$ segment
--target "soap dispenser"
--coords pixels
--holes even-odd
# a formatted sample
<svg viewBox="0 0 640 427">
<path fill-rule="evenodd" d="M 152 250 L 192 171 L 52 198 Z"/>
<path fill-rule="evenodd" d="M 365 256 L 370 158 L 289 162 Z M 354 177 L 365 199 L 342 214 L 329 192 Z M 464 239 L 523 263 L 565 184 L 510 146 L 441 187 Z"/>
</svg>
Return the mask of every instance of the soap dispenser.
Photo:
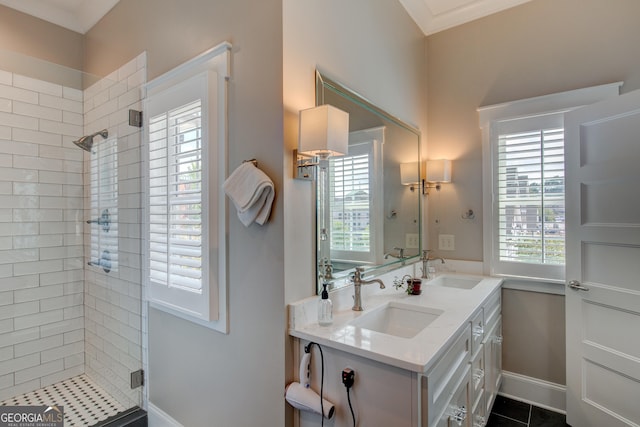
<svg viewBox="0 0 640 427">
<path fill-rule="evenodd" d="M 327 326 L 331 324 L 333 319 L 332 316 L 332 303 L 329 297 L 327 289 L 327 283 L 323 283 L 323 290 L 321 294 L 321 298 L 318 304 L 318 321 L 319 325 L 323 326 Z"/>
</svg>

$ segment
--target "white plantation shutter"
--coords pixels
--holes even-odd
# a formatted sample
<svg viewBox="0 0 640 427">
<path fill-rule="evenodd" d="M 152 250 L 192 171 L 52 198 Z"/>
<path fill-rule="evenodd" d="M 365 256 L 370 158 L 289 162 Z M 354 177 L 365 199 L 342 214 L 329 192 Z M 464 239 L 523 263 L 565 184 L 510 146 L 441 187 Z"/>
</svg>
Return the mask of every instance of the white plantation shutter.
<svg viewBox="0 0 640 427">
<path fill-rule="evenodd" d="M 499 260 L 505 261 L 541 264 L 564 264 L 564 130 L 555 123 L 549 123 L 549 127 L 515 132 L 500 133 L 498 137 L 498 167 L 497 182 L 498 206 Z"/>
<path fill-rule="evenodd" d="M 145 110 L 148 146 L 146 151 L 147 171 L 146 189 L 147 197 L 146 207 L 148 216 L 145 253 L 147 298 L 153 307 L 221 332 L 228 332 L 227 311 L 225 204 L 224 194 L 219 189 L 226 176 L 226 100 L 230 45 L 224 43 L 148 83 Z"/>
<path fill-rule="evenodd" d="M 564 178 L 564 142 L 563 113 L 553 113 L 496 122 L 493 126 L 495 166 L 494 177 L 495 229 L 496 264 L 503 270 L 515 274 L 521 266 L 538 271 L 563 269 L 565 260 L 565 233 Z M 545 277 L 554 277 L 558 274 L 546 272 Z"/>
<path fill-rule="evenodd" d="M 170 287 L 175 287 L 194 292 L 202 293 L 203 266 L 202 187 L 202 103 L 200 99 L 149 119 L 149 146 L 150 160 L 149 200 L 150 218 L 150 274 L 151 280 Z"/>
</svg>

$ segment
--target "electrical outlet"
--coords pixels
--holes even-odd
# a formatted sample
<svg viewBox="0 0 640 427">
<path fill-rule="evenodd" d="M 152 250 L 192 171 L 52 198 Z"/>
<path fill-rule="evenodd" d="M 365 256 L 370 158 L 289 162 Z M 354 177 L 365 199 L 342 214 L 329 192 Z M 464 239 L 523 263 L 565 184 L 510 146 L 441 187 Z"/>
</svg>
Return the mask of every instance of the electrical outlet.
<svg viewBox="0 0 640 427">
<path fill-rule="evenodd" d="M 342 382 L 345 386 L 348 389 L 352 387 L 354 383 L 355 372 L 353 369 L 349 368 L 345 368 L 342 372 Z"/>
<path fill-rule="evenodd" d="M 405 236 L 405 248 L 410 249 L 415 249 L 419 248 L 419 235 L 416 233 L 407 233 Z"/>
<path fill-rule="evenodd" d="M 455 249 L 455 237 L 454 235 L 446 234 L 440 234 L 439 237 L 439 250 L 450 251 L 454 251 Z"/>
</svg>

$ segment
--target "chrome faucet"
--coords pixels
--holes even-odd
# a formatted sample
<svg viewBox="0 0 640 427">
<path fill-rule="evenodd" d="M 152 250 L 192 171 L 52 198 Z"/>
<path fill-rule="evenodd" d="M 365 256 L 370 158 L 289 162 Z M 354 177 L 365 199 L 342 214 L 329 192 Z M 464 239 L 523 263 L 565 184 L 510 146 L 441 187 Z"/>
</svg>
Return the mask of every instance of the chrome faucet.
<svg viewBox="0 0 640 427">
<path fill-rule="evenodd" d="M 428 265 L 429 261 L 438 260 L 440 260 L 443 265 L 446 261 L 442 258 L 435 258 L 430 256 L 429 254 L 430 250 L 423 250 L 422 253 L 421 260 L 423 265 L 422 268 L 422 278 L 431 279 L 433 278 L 433 275 L 429 272 L 429 268 Z"/>
<path fill-rule="evenodd" d="M 404 262 L 405 257 L 404 254 L 404 248 L 400 247 L 394 247 L 393 250 L 398 251 L 398 255 L 397 256 L 393 254 L 390 252 L 384 254 L 384 259 L 388 259 L 389 257 L 390 256 L 398 259 Z"/>
<path fill-rule="evenodd" d="M 363 280 L 364 267 L 356 267 L 351 279 L 354 285 L 354 304 L 351 310 L 358 311 L 363 311 L 361 300 L 361 285 L 365 285 L 373 283 L 377 283 L 380 285 L 380 289 L 385 289 L 384 283 L 379 279 Z"/>
</svg>

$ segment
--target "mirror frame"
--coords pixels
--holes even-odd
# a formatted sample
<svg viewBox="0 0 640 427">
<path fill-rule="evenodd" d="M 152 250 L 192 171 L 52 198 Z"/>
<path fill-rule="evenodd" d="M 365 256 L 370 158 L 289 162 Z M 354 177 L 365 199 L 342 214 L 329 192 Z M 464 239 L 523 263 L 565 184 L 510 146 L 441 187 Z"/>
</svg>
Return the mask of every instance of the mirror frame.
<svg viewBox="0 0 640 427">
<path fill-rule="evenodd" d="M 421 138 L 421 133 L 418 128 L 411 125 L 383 110 L 356 92 L 339 83 L 316 68 L 315 76 L 316 106 L 324 105 L 325 90 L 328 89 L 342 96 L 383 119 L 391 122 L 416 135 L 418 144 L 417 154 L 420 174 L 422 173 Z M 365 274 L 369 277 L 375 277 L 405 265 L 416 262 L 419 258 L 423 248 L 422 235 L 422 213 L 423 197 L 418 196 L 418 229 L 419 241 L 418 254 L 400 260 L 395 258 L 390 262 L 374 266 L 365 266 Z M 316 293 L 320 295 L 323 285 L 319 274 L 317 237 L 318 217 L 317 201 L 314 205 L 315 211 L 314 234 L 316 285 Z M 344 270 L 344 276 L 334 280 L 328 288 L 330 290 L 349 285 L 349 278 L 354 269 Z"/>
</svg>

